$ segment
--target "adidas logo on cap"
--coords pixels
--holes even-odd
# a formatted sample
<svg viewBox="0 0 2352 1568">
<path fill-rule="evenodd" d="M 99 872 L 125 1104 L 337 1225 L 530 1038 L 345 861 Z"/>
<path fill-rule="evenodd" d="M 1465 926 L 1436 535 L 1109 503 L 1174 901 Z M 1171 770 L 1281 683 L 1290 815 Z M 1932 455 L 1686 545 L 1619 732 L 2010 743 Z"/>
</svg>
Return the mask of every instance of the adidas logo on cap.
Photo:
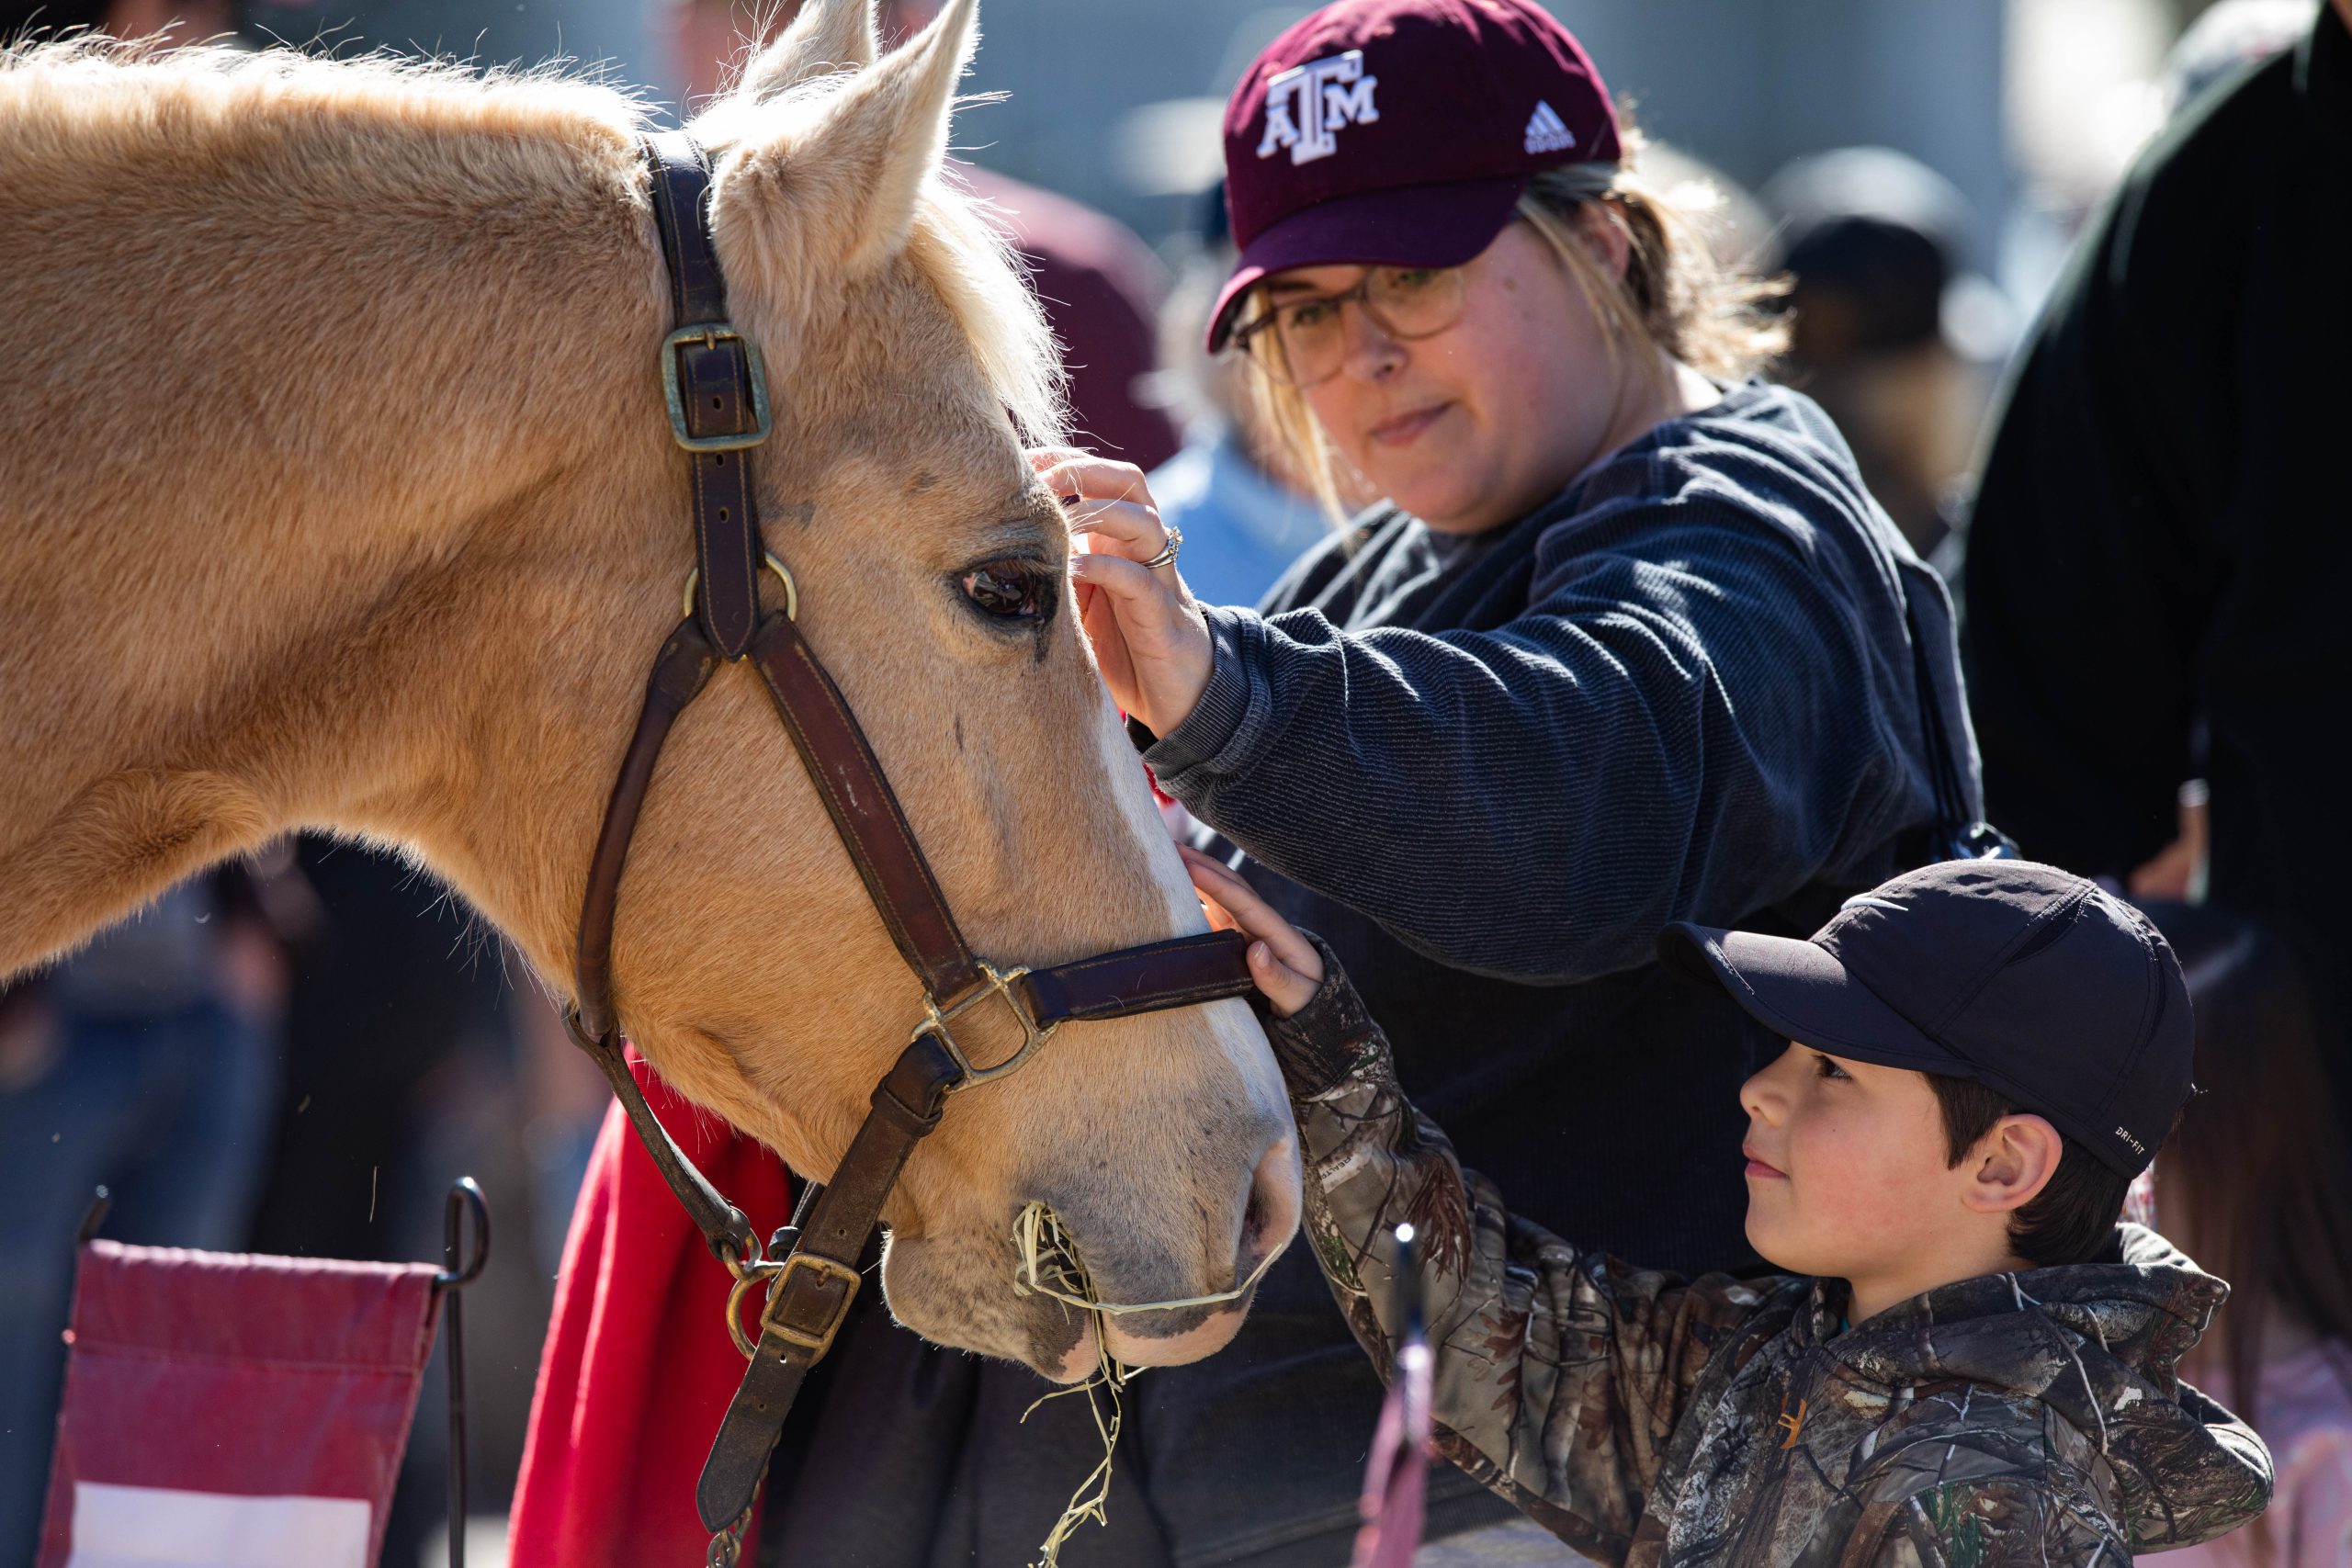
<svg viewBox="0 0 2352 1568">
<path fill-rule="evenodd" d="M 1531 154 L 1555 152 L 1574 148 L 1577 144 L 1576 138 L 1557 113 L 1547 102 L 1539 100 L 1524 131 L 1524 151 Z"/>
</svg>

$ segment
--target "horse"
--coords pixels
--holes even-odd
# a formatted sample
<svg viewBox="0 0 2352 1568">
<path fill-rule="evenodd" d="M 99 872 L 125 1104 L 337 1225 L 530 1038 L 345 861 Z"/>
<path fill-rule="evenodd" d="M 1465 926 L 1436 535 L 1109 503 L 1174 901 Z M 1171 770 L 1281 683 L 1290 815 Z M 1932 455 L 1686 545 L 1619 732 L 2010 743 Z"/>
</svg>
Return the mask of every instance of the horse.
<svg viewBox="0 0 2352 1568">
<path fill-rule="evenodd" d="M 657 362 L 669 310 L 635 100 L 576 75 L 205 49 L 160 53 L 85 39 L 19 46 L 0 67 L 0 978 L 36 968 L 201 868 L 303 828 L 394 848 L 451 886 L 561 994 L 598 822 L 656 645 L 676 618 L 694 549 Z M 881 56 L 867 0 L 814 2 L 689 126 L 714 160 L 710 220 L 736 324 L 763 355 L 775 434 L 754 455 L 764 542 L 797 579 L 797 620 L 861 721 L 976 952 L 1035 965 L 1207 929 L 1071 608 L 1068 522 L 1023 455 L 1059 434 L 1055 346 L 1012 255 L 943 161 L 956 84 L 978 38 L 972 0 Z M 1021 1076 L 958 1097 L 886 1208 L 885 1297 L 898 1320 L 928 1337 L 1076 1381 L 1107 1350 L 1137 1366 L 1196 1359 L 1232 1337 L 1247 1303 L 1101 1317 L 1015 1288 L 1014 1218 L 1035 1201 L 1061 1218 L 1103 1300 L 1177 1303 L 1231 1291 L 1289 1241 L 1299 1213 L 1295 1133 L 1275 1065 L 1248 1005 L 1233 1000 L 1060 1030 Z M 668 742 L 629 855 L 612 952 L 615 1003 L 628 1036 L 670 1085 L 820 1180 L 835 1166 L 922 1002 L 750 669 L 725 665 Z M 974 1056 L 1012 1049 L 1014 1029 L 974 1015 Z"/>
</svg>

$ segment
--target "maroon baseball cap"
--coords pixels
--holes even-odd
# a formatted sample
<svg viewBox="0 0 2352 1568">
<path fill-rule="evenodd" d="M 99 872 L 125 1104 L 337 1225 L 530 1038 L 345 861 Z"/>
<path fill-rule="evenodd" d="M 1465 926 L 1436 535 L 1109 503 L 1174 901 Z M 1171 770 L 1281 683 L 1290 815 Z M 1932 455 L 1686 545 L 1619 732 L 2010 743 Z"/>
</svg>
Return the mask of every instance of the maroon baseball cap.
<svg viewBox="0 0 2352 1568">
<path fill-rule="evenodd" d="M 1531 0 L 1337 0 L 1284 31 L 1259 56 L 1228 101 L 1224 122 L 1227 206 L 1240 258 L 1211 316 L 1209 349 L 1224 345 L 1238 300 L 1262 276 L 1296 266 L 1348 263 L 1411 266 L 1455 266 L 1480 254 L 1510 219 L 1531 175 L 1566 164 L 1616 164 L 1622 150 L 1615 113 L 1602 80 L 1576 38 Z"/>
</svg>

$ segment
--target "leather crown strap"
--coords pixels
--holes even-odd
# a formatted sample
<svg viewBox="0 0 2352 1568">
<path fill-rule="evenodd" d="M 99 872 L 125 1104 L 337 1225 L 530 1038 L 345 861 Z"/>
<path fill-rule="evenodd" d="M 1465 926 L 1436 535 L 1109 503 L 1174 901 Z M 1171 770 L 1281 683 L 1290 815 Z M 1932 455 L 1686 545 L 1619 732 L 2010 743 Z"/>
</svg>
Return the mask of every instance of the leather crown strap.
<svg viewBox="0 0 2352 1568">
<path fill-rule="evenodd" d="M 795 623 L 797 590 L 785 566 L 762 549 L 750 455 L 772 429 L 763 367 L 754 345 L 728 321 L 725 285 L 709 233 L 707 156 L 684 132 L 665 132 L 644 138 L 674 315 L 660 360 L 673 435 L 690 457 L 696 559 L 686 616 L 663 643 L 607 807 L 591 865 L 578 934 L 574 1038 L 599 1065 L 654 1164 L 719 1259 L 737 1276 L 729 1325 L 752 1361 L 704 1469 L 695 1501 L 718 1560 L 730 1561 L 782 1424 L 807 1372 L 830 1348 L 861 1282 L 855 1264 L 906 1159 L 939 1121 L 949 1095 L 1006 1075 L 1027 1060 L 1059 1023 L 1182 1007 L 1246 993 L 1250 987 L 1238 933 L 1218 932 L 1125 949 L 1045 969 L 998 969 L 973 953 L 854 714 Z M 746 1217 L 707 1181 L 660 1124 L 626 1062 L 611 994 L 610 948 L 628 849 L 669 730 L 722 663 L 741 658 L 756 670 L 888 931 L 923 987 L 925 1017 L 872 1096 L 872 1108 L 828 1184 L 804 1183 L 795 1220 L 763 1247 Z M 978 1066 L 955 1039 L 954 1021 L 993 998 L 1011 1008 L 1023 1042 L 1009 1060 Z M 767 1289 L 755 1344 L 744 1336 L 734 1308 L 748 1286 L 764 1280 Z M 763 563 L 784 581 L 786 606 L 763 613 L 757 590 Z"/>
</svg>

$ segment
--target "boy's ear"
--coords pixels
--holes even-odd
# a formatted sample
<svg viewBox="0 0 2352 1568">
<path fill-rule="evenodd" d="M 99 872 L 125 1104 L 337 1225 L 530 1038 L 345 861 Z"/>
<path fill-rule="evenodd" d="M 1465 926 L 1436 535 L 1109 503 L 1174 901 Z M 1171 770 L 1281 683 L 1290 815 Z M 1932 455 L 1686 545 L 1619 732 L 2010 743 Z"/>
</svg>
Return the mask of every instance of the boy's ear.
<svg viewBox="0 0 2352 1568">
<path fill-rule="evenodd" d="M 1971 1170 L 1962 1201 L 1970 1210 L 1986 1213 L 2012 1212 L 2028 1204 L 2043 1190 L 2056 1172 L 2064 1152 L 2064 1137 L 2047 1119 L 2031 1113 L 2016 1113 L 2000 1118 L 1970 1154 Z"/>
<path fill-rule="evenodd" d="M 752 60 L 744 72 L 737 92 L 756 100 L 779 93 L 812 77 L 832 72 L 861 69 L 873 63 L 878 52 L 873 0 L 806 0 L 785 32 Z"/>
<path fill-rule="evenodd" d="M 922 184 L 942 166 L 956 85 L 977 42 L 974 0 L 951 0 L 926 28 L 893 53 L 852 76 L 837 95 L 771 129 L 764 138 L 746 138 L 719 190 L 720 228 L 730 209 L 761 231 L 761 254 L 791 274 L 853 281 L 895 255 L 908 240 Z M 870 28 L 864 0 L 853 0 L 859 28 Z M 843 0 L 832 0 L 817 20 L 841 13 Z"/>
</svg>

